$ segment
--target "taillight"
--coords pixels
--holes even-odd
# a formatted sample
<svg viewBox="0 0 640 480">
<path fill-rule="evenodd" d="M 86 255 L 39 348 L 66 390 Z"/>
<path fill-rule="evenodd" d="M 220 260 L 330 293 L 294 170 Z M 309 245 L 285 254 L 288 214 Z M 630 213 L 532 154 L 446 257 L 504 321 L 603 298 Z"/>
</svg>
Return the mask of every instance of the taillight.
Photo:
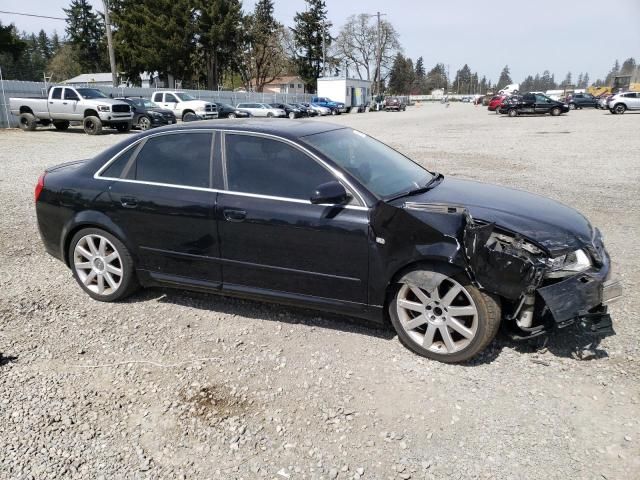
<svg viewBox="0 0 640 480">
<path fill-rule="evenodd" d="M 42 191 L 44 187 L 44 180 L 46 173 L 42 173 L 39 177 L 35 188 L 35 201 L 37 202 Z"/>
</svg>

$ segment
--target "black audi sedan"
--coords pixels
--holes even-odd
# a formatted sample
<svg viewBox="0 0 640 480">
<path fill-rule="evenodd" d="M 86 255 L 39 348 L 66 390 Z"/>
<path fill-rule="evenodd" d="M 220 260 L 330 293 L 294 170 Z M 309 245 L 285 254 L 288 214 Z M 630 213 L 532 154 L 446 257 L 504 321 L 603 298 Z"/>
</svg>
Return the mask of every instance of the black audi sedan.
<svg viewBox="0 0 640 480">
<path fill-rule="evenodd" d="M 229 104 L 219 102 L 215 102 L 216 107 L 217 105 L 218 118 L 232 118 L 230 119 L 239 118 L 247 118 L 251 116 L 249 112 L 245 110 L 239 109 Z"/>
<path fill-rule="evenodd" d="M 574 323 L 584 330 L 601 336 L 614 333 L 606 304 L 621 294 L 620 284 L 610 280 L 610 261 L 600 233 L 580 213 L 555 201 L 523 191 L 449 177 L 429 171 L 388 146 L 359 131 L 322 122 L 247 120 L 213 120 L 163 128 L 133 136 L 88 160 L 75 161 L 50 168 L 39 178 L 35 193 L 38 224 L 46 251 L 66 263 L 81 288 L 96 301 L 119 301 L 141 286 L 177 287 L 290 304 L 383 322 L 389 319 L 403 344 L 420 355 L 446 362 L 459 362 L 473 357 L 491 342 L 502 322 L 516 338 L 531 338 Z"/>
<path fill-rule="evenodd" d="M 163 108 L 154 102 L 145 98 L 131 97 L 116 98 L 125 102 L 132 106 L 133 116 L 132 125 L 144 131 L 154 127 L 170 125 L 177 123 L 175 115 L 171 110 Z"/>
</svg>

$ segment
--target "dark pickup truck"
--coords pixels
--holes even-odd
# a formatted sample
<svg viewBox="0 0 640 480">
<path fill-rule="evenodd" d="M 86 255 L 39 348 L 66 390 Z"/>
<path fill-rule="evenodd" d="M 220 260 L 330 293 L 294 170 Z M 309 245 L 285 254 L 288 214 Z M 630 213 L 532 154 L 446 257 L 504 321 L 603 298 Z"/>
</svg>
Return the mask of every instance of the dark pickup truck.
<svg viewBox="0 0 640 480">
<path fill-rule="evenodd" d="M 503 104 L 499 108 L 499 113 L 513 117 L 524 114 L 549 114 L 553 116 L 557 116 L 569 112 L 569 105 L 552 99 L 542 94 L 527 93 L 522 95 L 514 95 L 509 98 L 504 100 Z"/>
</svg>

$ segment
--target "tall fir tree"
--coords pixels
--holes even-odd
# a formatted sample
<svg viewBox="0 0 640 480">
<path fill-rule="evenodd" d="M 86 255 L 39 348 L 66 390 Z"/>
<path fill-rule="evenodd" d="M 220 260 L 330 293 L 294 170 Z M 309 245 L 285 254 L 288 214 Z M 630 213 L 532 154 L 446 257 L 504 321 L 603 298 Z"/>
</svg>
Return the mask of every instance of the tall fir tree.
<svg viewBox="0 0 640 480">
<path fill-rule="evenodd" d="M 65 30 L 69 44 L 76 50 L 79 63 L 87 72 L 98 72 L 107 71 L 109 67 L 107 56 L 107 52 L 105 38 L 105 28 L 103 19 L 98 14 L 94 12 L 92 5 L 86 0 L 71 0 L 69 8 L 63 10 L 67 16 L 67 25 Z"/>
<path fill-rule="evenodd" d="M 497 86 L 498 89 L 502 89 L 508 85 L 512 84 L 513 82 L 510 76 L 510 70 L 507 64 L 503 69 L 500 75 Z"/>
<path fill-rule="evenodd" d="M 295 53 L 295 63 L 298 73 L 304 81 L 308 92 L 316 92 L 317 79 L 321 74 L 325 66 L 323 62 L 323 50 L 328 53 L 332 40 L 329 30 L 332 25 L 327 19 L 327 9 L 324 0 L 305 0 L 307 9 L 302 12 L 297 12 L 294 17 L 293 38 Z"/>
</svg>

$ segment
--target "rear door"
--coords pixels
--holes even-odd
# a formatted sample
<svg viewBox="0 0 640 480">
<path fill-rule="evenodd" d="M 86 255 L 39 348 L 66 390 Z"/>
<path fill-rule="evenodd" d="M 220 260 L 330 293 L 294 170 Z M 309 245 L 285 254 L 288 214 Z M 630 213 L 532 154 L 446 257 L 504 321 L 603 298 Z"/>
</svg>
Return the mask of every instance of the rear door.
<svg viewBox="0 0 640 480">
<path fill-rule="evenodd" d="M 137 247 L 138 268 L 147 272 L 155 279 L 172 282 L 189 282 L 197 285 L 216 288 L 220 286 L 221 274 L 217 228 L 213 217 L 217 193 L 211 189 L 213 174 L 211 160 L 215 142 L 215 132 L 206 130 L 168 132 L 147 137 L 126 152 L 99 176 L 115 181 L 109 186 L 109 214 L 113 221 L 123 229 L 131 243 Z"/>
<path fill-rule="evenodd" d="M 362 304 L 367 302 L 369 210 L 357 201 L 345 206 L 311 204 L 309 198 L 318 185 L 336 179 L 332 172 L 301 148 L 281 139 L 251 134 L 225 133 L 223 143 L 225 147 L 223 172 L 226 189 L 219 194 L 217 208 L 223 267 L 223 286 L 225 290 L 263 293 L 270 292 L 283 296 L 319 297 L 335 301 Z"/>
<path fill-rule="evenodd" d="M 640 108 L 640 94 L 636 92 L 631 92 L 626 94 L 627 107 L 632 110 L 639 110 Z"/>
</svg>

